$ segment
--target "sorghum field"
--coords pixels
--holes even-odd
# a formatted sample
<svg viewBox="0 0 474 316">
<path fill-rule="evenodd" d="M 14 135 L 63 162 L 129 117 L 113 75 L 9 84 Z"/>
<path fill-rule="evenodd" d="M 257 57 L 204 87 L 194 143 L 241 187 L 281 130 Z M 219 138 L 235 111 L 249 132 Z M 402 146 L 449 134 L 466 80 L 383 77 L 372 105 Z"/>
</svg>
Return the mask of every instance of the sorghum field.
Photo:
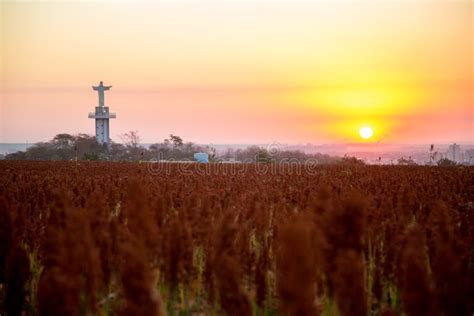
<svg viewBox="0 0 474 316">
<path fill-rule="evenodd" d="M 99 162 L 24 162 L 2 161 L 0 168 L 0 315 L 366 315 L 472 315 L 474 308 L 474 171 L 473 167 L 323 166 L 280 169 L 268 164 L 214 165 L 147 164 Z"/>
</svg>

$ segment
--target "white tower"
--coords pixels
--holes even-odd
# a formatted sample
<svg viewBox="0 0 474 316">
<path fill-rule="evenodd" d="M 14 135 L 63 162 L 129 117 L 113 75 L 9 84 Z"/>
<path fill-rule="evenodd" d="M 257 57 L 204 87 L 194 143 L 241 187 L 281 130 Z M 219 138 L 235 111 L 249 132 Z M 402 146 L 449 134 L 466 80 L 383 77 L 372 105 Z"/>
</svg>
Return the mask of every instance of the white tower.
<svg viewBox="0 0 474 316">
<path fill-rule="evenodd" d="M 95 119 L 95 129 L 96 139 L 99 144 L 109 144 L 110 139 L 109 126 L 109 119 L 116 118 L 116 113 L 109 113 L 109 107 L 104 105 L 104 91 L 108 90 L 113 86 L 104 86 L 102 80 L 98 86 L 92 86 L 93 90 L 98 91 L 99 104 L 95 107 L 95 112 L 91 112 L 88 117 Z"/>
</svg>

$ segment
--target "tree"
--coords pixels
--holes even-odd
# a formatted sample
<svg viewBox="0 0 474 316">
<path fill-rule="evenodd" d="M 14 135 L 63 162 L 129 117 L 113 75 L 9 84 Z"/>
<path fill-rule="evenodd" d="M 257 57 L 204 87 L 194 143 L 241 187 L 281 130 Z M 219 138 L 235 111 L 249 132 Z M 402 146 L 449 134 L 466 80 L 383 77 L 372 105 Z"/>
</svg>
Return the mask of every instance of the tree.
<svg viewBox="0 0 474 316">
<path fill-rule="evenodd" d="M 183 141 L 182 138 L 176 135 L 170 134 L 170 140 L 173 144 L 175 146 L 181 146 L 183 145 Z"/>
<path fill-rule="evenodd" d="M 456 162 L 446 158 L 442 158 L 444 159 L 440 159 L 437 163 L 438 166 L 446 167 L 457 166 L 457 164 Z"/>
<path fill-rule="evenodd" d="M 399 165 L 413 165 L 411 166 L 417 165 L 415 161 L 413 160 L 411 156 L 407 159 L 403 157 L 399 158 L 397 161 Z"/>
<path fill-rule="evenodd" d="M 93 136 L 85 134 L 77 134 L 74 144 L 75 157 L 78 159 L 91 160 L 98 160 L 107 155 L 107 145 L 97 143 L 96 138 Z"/>
<path fill-rule="evenodd" d="M 262 148 L 260 148 L 255 157 L 255 161 L 258 162 L 265 163 L 272 162 L 273 160 L 273 158 L 270 153 L 266 149 Z"/>
<path fill-rule="evenodd" d="M 363 160 L 359 159 L 355 158 L 357 157 L 349 156 L 345 155 L 340 161 L 339 163 L 341 164 L 348 165 L 365 165 L 365 163 Z"/>
<path fill-rule="evenodd" d="M 125 145 L 125 152 L 121 156 L 122 160 L 143 160 L 146 149 L 140 145 L 140 138 L 137 131 L 130 131 L 119 136 Z"/>
<path fill-rule="evenodd" d="M 57 147 L 62 148 L 67 148 L 73 146 L 74 143 L 76 139 L 76 137 L 72 135 L 66 133 L 62 133 L 56 135 L 51 142 L 53 144 Z"/>
<path fill-rule="evenodd" d="M 105 145 L 98 144 L 94 136 L 84 134 L 72 135 L 63 133 L 56 135 L 50 142 L 40 142 L 29 148 L 24 152 L 19 152 L 12 154 L 6 156 L 6 159 L 19 160 L 51 160 L 94 159 L 98 159 L 106 155 L 107 149 Z"/>
<path fill-rule="evenodd" d="M 131 147 L 134 148 L 139 147 L 140 142 L 140 138 L 138 134 L 138 131 L 130 131 L 128 132 L 123 134 L 119 136 L 123 142 L 127 147 Z"/>
<path fill-rule="evenodd" d="M 123 144 L 112 142 L 109 147 L 109 151 L 108 152 L 110 159 L 116 161 L 127 160 L 128 158 L 126 152 L 127 151 L 126 146 L 123 145 Z"/>
</svg>

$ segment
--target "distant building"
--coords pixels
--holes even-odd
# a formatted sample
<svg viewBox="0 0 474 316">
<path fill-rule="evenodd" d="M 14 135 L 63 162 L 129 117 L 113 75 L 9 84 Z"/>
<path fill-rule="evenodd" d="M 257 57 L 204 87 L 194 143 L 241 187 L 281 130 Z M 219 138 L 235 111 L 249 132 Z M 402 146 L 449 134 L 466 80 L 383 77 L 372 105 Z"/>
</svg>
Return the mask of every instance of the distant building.
<svg viewBox="0 0 474 316">
<path fill-rule="evenodd" d="M 461 151 L 460 146 L 455 143 L 451 145 L 450 145 L 446 154 L 446 158 L 452 161 L 457 162 L 462 162 Z"/>
<path fill-rule="evenodd" d="M 464 161 L 469 164 L 472 165 L 474 165 L 474 149 L 469 149 L 464 152 Z"/>
</svg>

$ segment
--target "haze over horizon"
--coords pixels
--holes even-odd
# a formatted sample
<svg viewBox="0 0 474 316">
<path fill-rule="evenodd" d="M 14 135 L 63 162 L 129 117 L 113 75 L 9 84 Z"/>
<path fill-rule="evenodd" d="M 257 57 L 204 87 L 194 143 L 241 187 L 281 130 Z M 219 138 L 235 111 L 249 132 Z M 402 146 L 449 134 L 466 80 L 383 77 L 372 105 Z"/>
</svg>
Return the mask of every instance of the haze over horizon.
<svg viewBox="0 0 474 316">
<path fill-rule="evenodd" d="M 221 144 L 290 143 L 400 143 L 404 144 L 474 142 L 474 81 L 473 44 L 474 40 L 473 3 L 468 0 L 443 1 L 439 0 L 405 1 L 395 0 L 369 1 L 220 1 L 53 1 L 47 2 L 1 1 L 0 6 L 1 48 L 0 143 L 15 143 L 47 141 L 59 133 L 94 133 L 94 122 L 86 117 L 97 105 L 97 94 L 91 87 L 101 81 L 114 87 L 105 93 L 105 103 L 118 117 L 111 122 L 111 138 L 120 142 L 118 134 L 137 129 L 144 143 L 159 142 L 172 133 L 180 136 L 186 141 Z M 358 132 L 364 125 L 373 129 L 373 135 L 364 141 Z"/>
</svg>

